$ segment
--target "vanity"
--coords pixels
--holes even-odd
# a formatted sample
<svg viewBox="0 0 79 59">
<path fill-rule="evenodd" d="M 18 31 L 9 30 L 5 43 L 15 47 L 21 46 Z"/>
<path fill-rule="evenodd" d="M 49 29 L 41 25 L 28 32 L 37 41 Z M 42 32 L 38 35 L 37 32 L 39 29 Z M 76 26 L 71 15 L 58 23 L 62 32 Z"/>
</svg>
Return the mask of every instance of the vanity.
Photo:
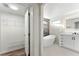
<svg viewBox="0 0 79 59">
<path fill-rule="evenodd" d="M 60 46 L 68 48 L 73 50 L 79 52 L 79 18 L 73 18 L 75 19 L 70 19 L 66 20 L 66 29 L 70 30 L 69 31 L 64 33 L 61 33 L 59 37 L 59 44 Z M 73 29 L 75 30 L 72 30 Z M 71 31 L 72 31 L 72 32 L 71 33 Z"/>
<path fill-rule="evenodd" d="M 79 51 L 79 34 L 69 33 L 62 33 L 60 36 L 60 41 L 59 45 L 63 47 L 69 48 L 76 51 Z"/>
</svg>

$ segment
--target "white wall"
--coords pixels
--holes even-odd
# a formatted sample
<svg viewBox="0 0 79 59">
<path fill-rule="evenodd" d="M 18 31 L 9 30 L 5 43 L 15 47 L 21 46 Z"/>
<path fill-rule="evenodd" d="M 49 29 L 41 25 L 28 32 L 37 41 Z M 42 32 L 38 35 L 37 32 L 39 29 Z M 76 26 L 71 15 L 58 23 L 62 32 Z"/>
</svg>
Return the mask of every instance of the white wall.
<svg viewBox="0 0 79 59">
<path fill-rule="evenodd" d="M 56 35 L 56 41 L 57 45 L 59 40 L 58 39 L 58 38 L 60 34 L 60 33 L 64 32 L 64 27 L 60 24 L 54 24 L 54 22 L 50 21 L 50 24 L 49 31 L 51 35 Z"/>
<path fill-rule="evenodd" d="M 21 48 L 24 48 L 24 17 L 23 16 L 13 15 L 15 14 L 4 13 L 0 13 L 0 18 L 1 24 L 0 28 L 1 26 L 1 41 L 0 39 L 1 43 L 0 45 L 1 45 L 0 49 L 0 53 L 1 51 L 2 53 L 10 51 Z"/>
</svg>

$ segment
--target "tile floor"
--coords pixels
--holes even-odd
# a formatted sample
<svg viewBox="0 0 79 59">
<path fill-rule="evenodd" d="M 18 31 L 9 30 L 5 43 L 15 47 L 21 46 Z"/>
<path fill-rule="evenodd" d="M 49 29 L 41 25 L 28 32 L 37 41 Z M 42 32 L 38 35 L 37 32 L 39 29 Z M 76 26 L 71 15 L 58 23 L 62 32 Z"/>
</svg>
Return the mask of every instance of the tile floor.
<svg viewBox="0 0 79 59">
<path fill-rule="evenodd" d="M 54 45 L 51 47 L 45 47 L 43 53 L 44 56 L 79 56 L 79 53 L 76 52 L 66 48 L 60 47 L 58 45 Z"/>
</svg>

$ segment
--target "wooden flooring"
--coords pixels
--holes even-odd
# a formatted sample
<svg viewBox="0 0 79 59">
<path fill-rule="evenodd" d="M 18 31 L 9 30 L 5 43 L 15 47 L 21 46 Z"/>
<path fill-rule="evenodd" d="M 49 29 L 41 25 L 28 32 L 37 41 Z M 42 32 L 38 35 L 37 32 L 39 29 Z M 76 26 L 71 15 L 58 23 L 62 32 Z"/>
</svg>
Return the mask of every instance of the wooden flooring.
<svg viewBox="0 0 79 59">
<path fill-rule="evenodd" d="M 0 55 L 1 56 L 26 56 L 24 47 L 23 49 L 20 49 L 13 51 L 3 54 Z"/>
</svg>

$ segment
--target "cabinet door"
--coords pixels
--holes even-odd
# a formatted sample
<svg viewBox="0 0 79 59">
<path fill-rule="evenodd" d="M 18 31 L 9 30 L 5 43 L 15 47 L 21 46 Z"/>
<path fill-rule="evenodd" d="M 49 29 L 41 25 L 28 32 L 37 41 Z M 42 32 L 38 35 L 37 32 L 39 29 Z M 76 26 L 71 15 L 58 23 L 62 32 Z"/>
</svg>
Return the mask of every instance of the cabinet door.
<svg viewBox="0 0 79 59">
<path fill-rule="evenodd" d="M 73 45 L 74 41 L 72 38 L 72 35 L 63 35 L 62 37 L 63 43 L 62 41 L 62 46 L 73 49 Z"/>
<path fill-rule="evenodd" d="M 74 44 L 75 50 L 79 51 L 79 35 L 76 35 L 75 37 Z"/>
</svg>

